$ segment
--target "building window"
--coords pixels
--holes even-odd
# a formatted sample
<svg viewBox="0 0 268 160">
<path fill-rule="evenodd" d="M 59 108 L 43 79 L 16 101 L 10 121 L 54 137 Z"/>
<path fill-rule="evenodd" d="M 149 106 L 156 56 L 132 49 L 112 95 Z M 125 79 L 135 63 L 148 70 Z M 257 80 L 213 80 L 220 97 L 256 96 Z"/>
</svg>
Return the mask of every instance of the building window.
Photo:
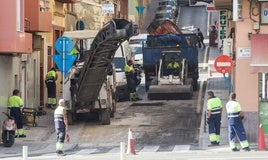
<svg viewBox="0 0 268 160">
<path fill-rule="evenodd" d="M 70 12 L 74 12 L 74 5 L 72 4 L 67 4 L 67 10 Z"/>
<path fill-rule="evenodd" d="M 16 0 L 16 31 L 23 31 L 22 22 L 23 22 L 22 19 L 22 14 L 23 16 L 22 11 L 23 11 L 22 8 L 22 0 Z"/>
<path fill-rule="evenodd" d="M 268 82 L 268 73 L 259 73 L 259 79 L 258 77 L 259 81 L 259 97 L 260 101 L 266 101 L 267 103 L 268 99 L 268 92 L 267 94 L 268 90 L 268 84 L 267 86 Z"/>
<path fill-rule="evenodd" d="M 49 11 L 50 7 L 50 3 L 49 0 L 40 0 L 40 11 L 45 12 L 45 11 Z"/>
</svg>

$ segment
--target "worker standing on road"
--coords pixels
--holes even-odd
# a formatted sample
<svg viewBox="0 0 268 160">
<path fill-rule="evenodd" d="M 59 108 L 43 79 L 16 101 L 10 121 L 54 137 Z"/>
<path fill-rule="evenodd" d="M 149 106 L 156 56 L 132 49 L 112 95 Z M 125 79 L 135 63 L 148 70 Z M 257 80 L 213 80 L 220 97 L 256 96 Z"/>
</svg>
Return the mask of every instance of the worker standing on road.
<svg viewBox="0 0 268 160">
<path fill-rule="evenodd" d="M 127 81 L 127 85 L 130 96 L 130 100 L 133 101 L 139 100 L 139 98 L 136 92 L 136 76 L 135 78 L 136 74 L 133 66 L 133 62 L 132 60 L 128 60 L 127 64 L 124 69 L 125 71 L 125 73 Z"/>
<path fill-rule="evenodd" d="M 17 126 L 16 136 L 14 137 L 24 138 L 27 136 L 24 134 L 22 118 L 22 114 L 21 109 L 23 106 L 23 101 L 20 96 L 20 91 L 17 89 L 15 89 L 12 96 L 8 98 L 8 103 L 7 105 L 10 110 L 10 116 L 14 117 L 15 118 L 15 122 Z"/>
<path fill-rule="evenodd" d="M 65 155 L 63 151 L 63 144 L 65 140 L 66 135 L 66 131 L 67 133 L 69 127 L 68 126 L 67 112 L 65 108 L 65 101 L 64 99 L 60 99 L 58 103 L 58 107 L 56 108 L 54 112 L 54 116 L 55 128 L 57 137 L 56 150 L 57 155 L 62 156 L 64 156 Z"/>
<path fill-rule="evenodd" d="M 49 72 L 46 74 L 45 81 L 47 89 L 48 98 L 47 105 L 48 108 L 56 107 L 57 100 L 56 99 L 56 85 L 57 75 L 56 70 L 55 68 L 51 68 Z"/>
<path fill-rule="evenodd" d="M 246 151 L 250 151 L 249 144 L 247 140 L 245 131 L 242 120 L 244 117 L 243 113 L 241 109 L 240 103 L 236 101 L 236 93 L 231 93 L 229 97 L 229 101 L 227 102 L 226 106 L 228 117 L 228 128 L 229 144 L 233 152 L 234 151 L 239 151 L 239 150 L 236 146 L 235 141 L 235 137 L 237 137 L 243 150 Z"/>
<path fill-rule="evenodd" d="M 221 100 L 217 97 L 216 98 L 213 91 L 208 91 L 207 94 L 208 99 L 207 104 L 207 121 L 209 128 L 209 139 L 211 143 L 211 145 L 219 145 L 220 140 L 220 136 L 221 118 L 222 108 L 222 104 Z"/>
</svg>

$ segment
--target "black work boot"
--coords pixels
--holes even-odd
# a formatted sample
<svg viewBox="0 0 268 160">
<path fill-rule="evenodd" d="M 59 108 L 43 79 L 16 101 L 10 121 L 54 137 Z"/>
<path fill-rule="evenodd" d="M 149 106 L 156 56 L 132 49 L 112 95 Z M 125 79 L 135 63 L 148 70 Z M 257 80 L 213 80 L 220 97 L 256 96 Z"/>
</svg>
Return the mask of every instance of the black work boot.
<svg viewBox="0 0 268 160">
<path fill-rule="evenodd" d="M 243 149 L 242 147 L 243 151 L 250 152 L 252 150 L 248 147 L 244 147 Z"/>
<path fill-rule="evenodd" d="M 235 152 L 241 151 L 236 147 L 234 148 L 232 148 L 232 151 Z"/>
</svg>

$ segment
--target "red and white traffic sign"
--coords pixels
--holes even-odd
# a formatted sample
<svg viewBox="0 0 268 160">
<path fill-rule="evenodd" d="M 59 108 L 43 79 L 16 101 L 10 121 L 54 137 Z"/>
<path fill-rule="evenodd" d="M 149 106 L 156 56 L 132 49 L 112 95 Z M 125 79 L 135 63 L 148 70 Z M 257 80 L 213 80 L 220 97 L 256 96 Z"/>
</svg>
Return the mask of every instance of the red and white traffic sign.
<svg viewBox="0 0 268 160">
<path fill-rule="evenodd" d="M 215 6 L 214 4 L 207 4 L 206 6 L 206 10 L 209 11 L 216 11 Z"/>
<path fill-rule="evenodd" d="M 231 58 L 229 56 L 225 55 L 221 55 L 217 57 L 214 62 L 214 66 L 217 72 L 222 73 L 227 73 L 231 71 L 233 67 L 233 62 Z"/>
</svg>

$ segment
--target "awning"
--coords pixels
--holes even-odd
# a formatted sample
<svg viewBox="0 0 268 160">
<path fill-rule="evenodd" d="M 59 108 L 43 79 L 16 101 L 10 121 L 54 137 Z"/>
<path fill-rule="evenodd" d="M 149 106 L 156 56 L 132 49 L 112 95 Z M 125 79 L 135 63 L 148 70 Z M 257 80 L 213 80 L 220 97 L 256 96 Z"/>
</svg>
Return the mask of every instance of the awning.
<svg viewBox="0 0 268 160">
<path fill-rule="evenodd" d="M 259 72 L 268 73 L 268 34 L 252 34 L 251 37 L 251 58 L 250 65 L 252 69 L 251 73 L 252 72 L 255 73 Z"/>
</svg>

